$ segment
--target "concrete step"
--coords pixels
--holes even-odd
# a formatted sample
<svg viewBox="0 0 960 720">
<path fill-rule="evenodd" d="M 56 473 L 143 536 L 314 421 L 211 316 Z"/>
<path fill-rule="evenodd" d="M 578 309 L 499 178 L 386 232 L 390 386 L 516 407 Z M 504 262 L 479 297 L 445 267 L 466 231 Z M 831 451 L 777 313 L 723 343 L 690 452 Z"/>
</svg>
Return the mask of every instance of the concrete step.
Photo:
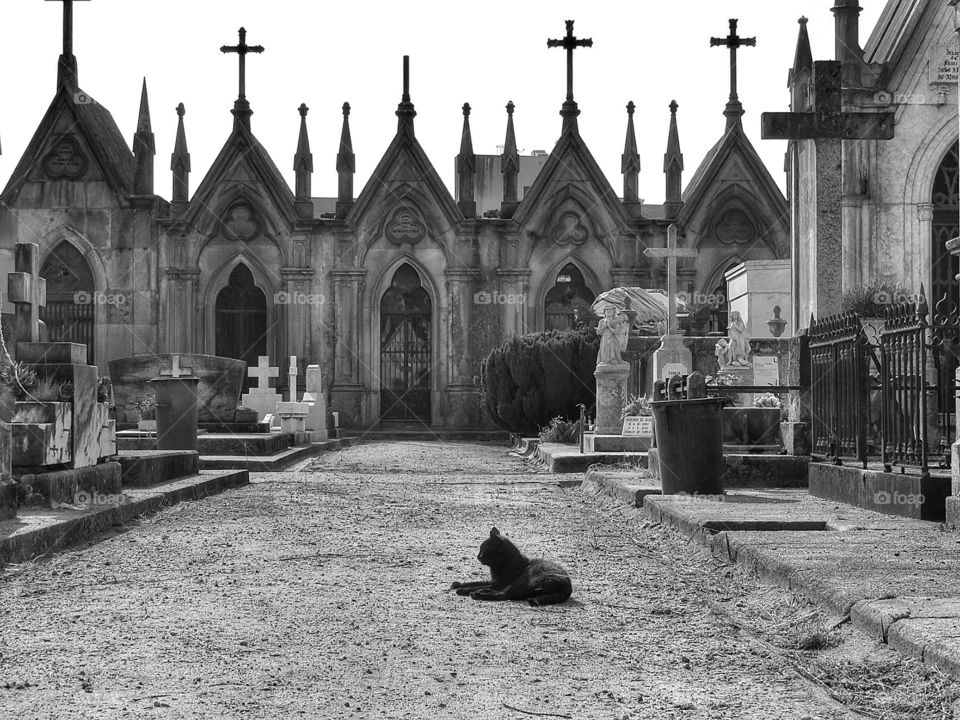
<svg viewBox="0 0 960 720">
<path fill-rule="evenodd" d="M 466 430 L 394 429 L 382 426 L 376 429 L 369 430 L 340 428 L 340 435 L 348 435 L 358 442 L 363 441 L 452 441 L 497 442 L 507 445 L 510 441 L 510 432 L 495 430 Z"/>
<path fill-rule="evenodd" d="M 70 504 L 82 503 L 84 499 L 99 496 L 118 495 L 121 491 L 122 468 L 119 462 L 108 462 L 83 468 L 58 470 L 49 472 L 24 474 L 17 477 L 22 485 L 29 486 L 33 497 L 30 504 L 41 504 L 47 506 L 51 503 Z"/>
<path fill-rule="evenodd" d="M 200 455 L 199 464 L 201 470 L 228 469 L 242 469 L 254 472 L 269 472 L 282 470 L 297 462 L 319 453 L 343 448 L 352 444 L 352 440 L 348 438 L 340 438 L 332 440 L 289 448 L 270 456 Z"/>
<path fill-rule="evenodd" d="M 197 452 L 189 451 L 124 451 L 118 458 L 122 468 L 122 482 L 125 487 L 144 487 L 179 478 L 195 475 L 199 472 L 199 456 Z"/>
<path fill-rule="evenodd" d="M 270 456 L 288 449 L 291 443 L 290 435 L 278 432 L 250 433 L 232 434 L 202 433 L 198 435 L 198 452 L 202 455 L 234 455 L 242 457 L 250 455 Z M 123 452 L 133 451 L 156 450 L 156 437 L 133 434 L 122 434 L 117 437 L 118 451 Z"/>
</svg>

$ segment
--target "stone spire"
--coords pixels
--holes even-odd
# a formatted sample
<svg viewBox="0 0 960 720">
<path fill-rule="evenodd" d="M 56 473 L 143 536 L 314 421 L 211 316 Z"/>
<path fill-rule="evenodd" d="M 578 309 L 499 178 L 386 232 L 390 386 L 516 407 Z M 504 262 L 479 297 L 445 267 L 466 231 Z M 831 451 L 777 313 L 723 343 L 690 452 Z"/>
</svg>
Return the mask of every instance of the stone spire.
<svg viewBox="0 0 960 720">
<path fill-rule="evenodd" d="M 805 83 L 798 83 L 798 79 L 802 77 L 808 77 L 812 74 L 813 66 L 813 59 L 807 27 L 808 18 L 802 17 L 797 21 L 800 25 L 793 66 L 788 73 L 788 87 L 791 91 L 791 110 L 795 112 L 805 111 L 806 107 L 806 99 L 807 89 Z"/>
<path fill-rule="evenodd" d="M 843 85 L 849 87 L 856 87 L 860 85 L 860 68 L 863 58 L 863 53 L 859 44 L 859 16 L 862 10 L 858 4 L 858 0 L 835 0 L 835 5 L 831 10 L 835 17 L 835 60 L 841 62 L 841 77 Z"/>
<path fill-rule="evenodd" d="M 66 87 L 67 92 L 72 93 L 79 92 L 77 61 L 73 51 L 73 2 L 83 0 L 57 0 L 63 3 L 63 48 L 58 63 L 58 87 Z"/>
<path fill-rule="evenodd" d="M 680 147 L 676 115 L 678 105 L 674 99 L 670 104 L 671 115 L 668 138 L 667 149 L 664 158 L 664 172 L 666 176 L 666 188 L 665 215 L 667 219 L 674 219 L 678 215 L 683 203 L 681 197 L 681 185 L 683 166 L 683 156 Z"/>
<path fill-rule="evenodd" d="M 520 164 L 514 128 L 513 115 L 515 106 L 512 101 L 508 101 L 506 108 L 508 116 L 506 134 L 503 152 L 501 156 L 501 166 L 503 190 L 503 195 L 501 207 L 501 218 L 507 218 L 512 217 L 518 205 L 518 179 Z"/>
<path fill-rule="evenodd" d="M 635 104 L 630 100 L 626 107 L 628 116 L 625 143 L 621 161 L 621 171 L 623 175 L 623 200 L 626 204 L 639 202 L 638 191 L 638 179 L 641 168 L 640 157 L 638 152 L 634 124 Z"/>
<path fill-rule="evenodd" d="M 396 112 L 398 119 L 398 132 L 408 127 L 412 135 L 414 131 L 414 119 L 417 114 L 411 101 L 409 89 L 409 56 L 403 55 L 403 91 L 401 101 Z"/>
<path fill-rule="evenodd" d="M 308 218 L 313 217 L 313 206 L 311 196 L 311 184 L 313 169 L 313 156 L 310 150 L 306 119 L 309 109 L 305 104 L 301 104 L 298 109 L 301 118 L 297 150 L 294 159 L 296 208 L 299 216 Z"/>
<path fill-rule="evenodd" d="M 189 175 L 191 168 L 190 155 L 188 151 L 184 125 L 185 106 L 181 103 L 177 106 L 178 124 L 174 151 L 171 157 L 171 168 L 173 176 L 173 184 L 172 199 L 175 217 L 181 213 L 189 202 Z"/>
<path fill-rule="evenodd" d="M 134 182 L 134 195 L 154 195 L 154 160 L 156 152 L 155 143 L 155 138 L 151 125 L 146 78 L 143 82 L 137 128 L 133 141 L 133 150 L 136 161 L 136 168 Z"/>
<path fill-rule="evenodd" d="M 353 179 L 355 171 L 355 155 L 353 151 L 349 123 L 350 106 L 347 101 L 342 105 L 343 119 L 340 145 L 336 161 L 336 169 L 338 173 L 338 196 L 336 206 L 336 218 L 344 219 L 353 203 Z"/>
<path fill-rule="evenodd" d="M 464 116 L 460 150 L 456 160 L 459 187 L 458 204 L 463 215 L 468 218 L 476 217 L 475 186 L 476 158 L 473 149 L 469 118 L 471 109 L 469 103 L 464 103 L 462 110 Z"/>
</svg>

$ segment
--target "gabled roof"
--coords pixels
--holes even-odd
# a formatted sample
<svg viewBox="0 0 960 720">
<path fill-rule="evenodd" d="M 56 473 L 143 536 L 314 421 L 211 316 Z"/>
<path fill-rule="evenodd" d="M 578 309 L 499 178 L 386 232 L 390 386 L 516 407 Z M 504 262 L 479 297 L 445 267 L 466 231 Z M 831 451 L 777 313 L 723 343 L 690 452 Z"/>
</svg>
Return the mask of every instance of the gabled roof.
<svg viewBox="0 0 960 720">
<path fill-rule="evenodd" d="M 84 92 L 78 92 L 77 96 L 92 102 L 78 102 L 66 85 L 61 85 L 11 176 L 1 196 L 4 202 L 9 202 L 15 197 L 42 155 L 47 151 L 50 138 L 61 118 L 66 117 L 71 125 L 75 126 L 89 148 L 94 160 L 114 191 L 125 196 L 132 195 L 136 163 L 133 153 L 126 143 L 110 112 Z"/>
<path fill-rule="evenodd" d="M 253 178 L 265 191 L 273 206 L 287 222 L 293 222 L 296 218 L 294 208 L 295 196 L 269 154 L 252 133 L 241 123 L 235 123 L 232 132 L 191 199 L 189 207 L 181 220 L 200 229 L 208 223 L 201 221 L 205 213 L 216 221 L 212 214 L 224 209 L 216 206 L 216 195 L 225 189 L 231 180 L 229 176 L 235 167 L 242 164 L 253 173 Z"/>
<path fill-rule="evenodd" d="M 888 0 L 874 29 L 864 48 L 864 58 L 867 63 L 891 63 L 896 62 L 913 33 L 925 9 L 930 2 L 940 0 Z M 947 6 L 945 2 L 940 2 L 945 10 Z"/>
<path fill-rule="evenodd" d="M 390 192 L 386 185 L 388 181 L 424 183 L 450 225 L 464 221 L 464 217 L 449 190 L 442 181 L 409 125 L 401 125 L 357 199 L 346 218 L 348 222 L 355 224 L 362 218 L 371 213 L 374 204 L 381 196 Z M 411 171 L 410 177 L 399 176 L 403 170 Z"/>
<path fill-rule="evenodd" d="M 523 225 L 531 220 L 536 210 L 544 204 L 549 204 L 560 185 L 566 183 L 557 177 L 567 165 L 574 164 L 583 173 L 578 173 L 593 189 L 601 200 L 603 206 L 620 227 L 627 227 L 633 222 L 620 200 L 583 140 L 575 126 L 567 126 L 563 131 L 546 162 L 520 203 L 512 219 L 517 223 Z"/>
<path fill-rule="evenodd" d="M 681 223 L 689 218 L 696 212 L 708 189 L 714 186 L 722 169 L 732 157 L 741 159 L 745 171 L 759 186 L 763 197 L 771 210 L 786 210 L 788 203 L 747 136 L 738 122 L 726 131 L 722 137 L 708 152 L 684 190 L 682 197 L 684 204 L 680 214 Z"/>
</svg>

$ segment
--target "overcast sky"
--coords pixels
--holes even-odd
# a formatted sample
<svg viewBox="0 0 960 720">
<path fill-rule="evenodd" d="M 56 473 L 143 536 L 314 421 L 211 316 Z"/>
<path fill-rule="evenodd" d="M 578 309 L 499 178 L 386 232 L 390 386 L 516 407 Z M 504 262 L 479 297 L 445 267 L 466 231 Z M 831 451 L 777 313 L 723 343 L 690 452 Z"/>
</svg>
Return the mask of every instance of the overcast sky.
<svg viewBox="0 0 960 720">
<path fill-rule="evenodd" d="M 175 137 L 177 103 L 183 102 L 192 163 L 191 190 L 196 188 L 229 134 L 237 88 L 237 56 L 220 54 L 220 45 L 237 43 L 237 28 L 247 27 L 247 43 L 265 45 L 265 54 L 248 56 L 247 96 L 253 107 L 252 129 L 292 186 L 300 103 L 306 102 L 314 162 L 313 193 L 319 197 L 336 195 L 335 161 L 344 100 L 352 104 L 351 127 L 357 162 L 356 193 L 360 191 L 395 133 L 404 53 L 411 56 L 411 94 L 417 110 L 416 135 L 451 191 L 462 122 L 461 105 L 469 101 L 475 153 L 496 153 L 505 136 L 505 102 L 513 100 L 518 144 L 524 155 L 535 149 L 551 150 L 559 134 L 565 89 L 565 52 L 546 48 L 546 39 L 563 37 L 565 19 L 574 19 L 576 36 L 593 38 L 593 47 L 575 51 L 575 95 L 581 109 L 580 132 L 618 194 L 622 192 L 620 165 L 628 99 L 637 103 L 637 136 L 641 158 L 640 197 L 653 204 L 664 200 L 663 160 L 671 99 L 676 99 L 686 184 L 707 150 L 722 135 L 728 91 L 728 50 L 710 47 L 709 37 L 727 35 L 729 18 L 738 17 L 740 35 L 757 38 L 757 46 L 739 51 L 739 91 L 747 133 L 782 188 L 784 142 L 760 140 L 760 112 L 788 109 L 787 72 L 792 63 L 800 15 L 806 15 L 815 59 L 833 59 L 833 18 L 828 0 L 709 0 L 618 2 L 487 0 L 468 4 L 421 0 L 324 3 L 300 0 L 94 0 L 75 3 L 75 45 L 81 87 L 111 111 L 129 145 L 134 134 L 142 77 L 147 77 L 157 150 L 156 191 L 170 199 L 169 160 Z M 5 184 L 53 96 L 61 43 L 62 3 L 39 0 L 3 0 L 0 16 L 0 142 L 0 183 Z M 861 45 L 865 43 L 884 4 L 881 0 L 862 0 Z"/>
</svg>

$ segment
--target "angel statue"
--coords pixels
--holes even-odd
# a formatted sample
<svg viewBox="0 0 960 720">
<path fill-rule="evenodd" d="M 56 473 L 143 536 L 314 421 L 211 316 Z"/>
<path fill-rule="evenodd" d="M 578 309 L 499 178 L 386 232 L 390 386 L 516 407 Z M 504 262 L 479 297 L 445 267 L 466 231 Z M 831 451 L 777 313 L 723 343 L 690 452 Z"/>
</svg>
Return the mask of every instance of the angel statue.
<svg viewBox="0 0 960 720">
<path fill-rule="evenodd" d="M 604 309 L 604 316 L 597 325 L 597 331 L 600 336 L 600 347 L 597 360 L 598 364 L 625 364 L 620 354 L 626 349 L 628 339 L 630 322 L 628 316 L 623 312 L 618 313 L 613 305 L 607 304 Z"/>
<path fill-rule="evenodd" d="M 726 338 L 720 338 L 715 346 L 715 353 L 717 360 L 719 369 L 722 369 L 730 365 L 730 347 Z"/>
<path fill-rule="evenodd" d="M 750 351 L 749 340 L 746 327 L 739 311 L 733 310 L 730 314 L 730 320 L 728 328 L 729 345 L 728 349 L 729 355 L 729 365 L 734 366 L 749 366 L 748 358 Z"/>
</svg>

